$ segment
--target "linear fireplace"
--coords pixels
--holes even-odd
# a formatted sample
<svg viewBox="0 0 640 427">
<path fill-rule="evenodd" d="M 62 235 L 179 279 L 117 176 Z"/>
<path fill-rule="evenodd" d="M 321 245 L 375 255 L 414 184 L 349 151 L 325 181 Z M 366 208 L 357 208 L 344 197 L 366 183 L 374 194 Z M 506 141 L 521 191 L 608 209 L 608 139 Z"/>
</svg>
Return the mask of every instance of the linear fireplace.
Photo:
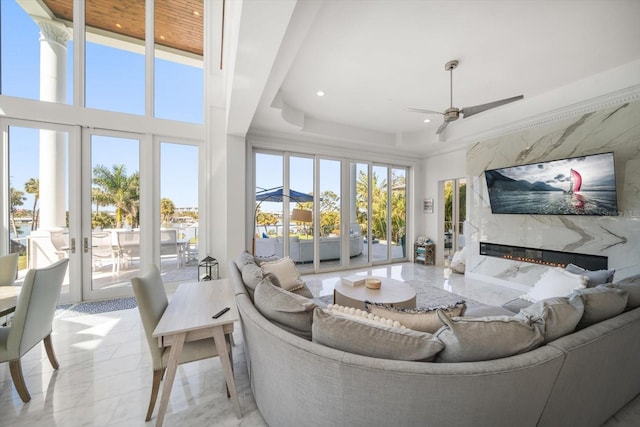
<svg viewBox="0 0 640 427">
<path fill-rule="evenodd" d="M 564 252 L 544 249 L 530 248 L 490 243 L 486 242 L 480 242 L 480 255 L 489 256 L 518 261 L 538 264 L 542 265 L 564 267 L 570 263 L 589 270 L 599 270 L 608 268 L 608 257 L 604 256 Z"/>
</svg>

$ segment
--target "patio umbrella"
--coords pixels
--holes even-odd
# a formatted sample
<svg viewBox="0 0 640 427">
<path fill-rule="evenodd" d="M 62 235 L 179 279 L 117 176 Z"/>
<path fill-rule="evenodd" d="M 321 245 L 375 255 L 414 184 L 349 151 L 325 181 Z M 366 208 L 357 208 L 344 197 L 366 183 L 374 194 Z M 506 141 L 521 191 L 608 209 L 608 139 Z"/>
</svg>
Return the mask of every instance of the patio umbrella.
<svg viewBox="0 0 640 427">
<path fill-rule="evenodd" d="M 300 192 L 290 189 L 288 196 L 283 193 L 283 187 L 278 188 L 269 190 L 265 190 L 256 194 L 256 201 L 263 202 L 282 202 L 284 197 L 289 197 L 292 201 L 300 203 L 303 202 L 313 202 L 313 195 L 308 194 Z"/>
</svg>

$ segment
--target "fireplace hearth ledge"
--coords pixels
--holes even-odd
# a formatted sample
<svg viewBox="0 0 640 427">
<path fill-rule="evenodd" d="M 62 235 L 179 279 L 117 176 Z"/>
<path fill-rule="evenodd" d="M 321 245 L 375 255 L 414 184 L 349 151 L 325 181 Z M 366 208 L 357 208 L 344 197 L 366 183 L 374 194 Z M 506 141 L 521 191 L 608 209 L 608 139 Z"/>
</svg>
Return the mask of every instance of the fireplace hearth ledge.
<svg viewBox="0 0 640 427">
<path fill-rule="evenodd" d="M 525 292 L 531 290 L 532 286 L 507 280 L 484 274 L 471 272 L 467 270 L 464 275 L 469 278 L 505 287 Z"/>
</svg>

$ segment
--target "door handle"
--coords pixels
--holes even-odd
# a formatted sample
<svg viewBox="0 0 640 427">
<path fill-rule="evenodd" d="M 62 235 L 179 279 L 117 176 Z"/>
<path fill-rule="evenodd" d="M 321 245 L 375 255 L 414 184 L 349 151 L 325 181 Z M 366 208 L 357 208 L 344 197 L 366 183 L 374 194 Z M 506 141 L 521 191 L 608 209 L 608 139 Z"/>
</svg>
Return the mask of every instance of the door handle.
<svg viewBox="0 0 640 427">
<path fill-rule="evenodd" d="M 87 237 L 86 236 L 83 240 L 83 247 L 84 253 L 88 253 L 89 251 L 89 242 Z"/>
<path fill-rule="evenodd" d="M 76 247 L 76 240 L 75 238 L 71 238 L 70 241 L 70 247 L 69 249 L 71 253 L 75 253 Z"/>
</svg>

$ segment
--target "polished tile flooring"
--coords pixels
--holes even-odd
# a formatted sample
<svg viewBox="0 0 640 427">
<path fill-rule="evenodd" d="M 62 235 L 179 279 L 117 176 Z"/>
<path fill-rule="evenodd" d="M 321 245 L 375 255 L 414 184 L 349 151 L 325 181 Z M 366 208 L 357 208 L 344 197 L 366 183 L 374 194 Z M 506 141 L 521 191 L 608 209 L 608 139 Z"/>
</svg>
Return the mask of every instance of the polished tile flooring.
<svg viewBox="0 0 640 427">
<path fill-rule="evenodd" d="M 144 422 L 151 386 L 151 362 L 137 308 L 107 313 L 58 318 L 54 321 L 53 343 L 61 367 L 57 372 L 51 368 L 42 345 L 35 346 L 23 359 L 23 369 L 32 400 L 26 404 L 21 401 L 12 384 L 7 363 L 0 363 L 0 426 L 132 426 L 155 425 L 155 415 L 149 423 Z M 238 326 L 234 335 L 234 369 L 243 419 L 237 419 L 226 395 L 220 362 L 216 358 L 179 366 L 173 388 L 165 422 L 165 426 L 265 426 L 252 396 L 242 349 L 242 336 Z M 360 272 L 407 281 L 417 281 L 444 289 L 487 304 L 501 304 L 521 294 L 520 291 L 469 279 L 446 268 L 405 263 L 365 269 L 303 276 L 315 296 L 331 295 L 336 282 L 343 276 Z M 640 399 L 636 399 L 607 422 L 607 426 L 640 426 Z"/>
</svg>

